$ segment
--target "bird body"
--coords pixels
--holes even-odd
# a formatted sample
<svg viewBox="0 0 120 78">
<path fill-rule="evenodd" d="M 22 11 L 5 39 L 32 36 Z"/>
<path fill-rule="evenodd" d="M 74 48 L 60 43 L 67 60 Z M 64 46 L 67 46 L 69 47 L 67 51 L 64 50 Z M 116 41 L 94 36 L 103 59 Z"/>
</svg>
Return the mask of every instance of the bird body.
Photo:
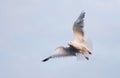
<svg viewBox="0 0 120 78">
<path fill-rule="evenodd" d="M 80 15 L 74 23 L 73 26 L 74 40 L 73 41 L 69 41 L 68 44 L 69 47 L 65 47 L 61 46 L 55 49 L 56 53 L 52 55 L 47 58 L 46 58 L 43 60 L 41 61 L 45 62 L 52 58 L 60 57 L 71 56 L 76 56 L 83 55 L 85 58 L 86 59 L 88 60 L 90 58 L 87 56 L 91 54 L 91 52 L 88 47 L 87 44 L 87 43 L 84 36 L 84 29 L 83 31 L 84 26 L 84 22 L 85 12 L 81 12 L 81 14 Z"/>
</svg>

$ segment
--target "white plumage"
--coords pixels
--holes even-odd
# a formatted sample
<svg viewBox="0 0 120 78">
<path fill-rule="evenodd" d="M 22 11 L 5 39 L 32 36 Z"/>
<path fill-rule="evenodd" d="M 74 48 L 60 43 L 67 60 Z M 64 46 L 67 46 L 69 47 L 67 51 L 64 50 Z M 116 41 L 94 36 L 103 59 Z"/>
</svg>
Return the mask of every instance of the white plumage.
<svg viewBox="0 0 120 78">
<path fill-rule="evenodd" d="M 84 58 L 88 60 L 89 58 L 90 53 L 91 55 L 91 51 L 89 49 L 87 44 L 88 44 L 84 36 L 84 29 L 83 31 L 84 26 L 84 22 L 85 12 L 81 12 L 81 14 L 80 15 L 74 23 L 73 27 L 74 39 L 73 41 L 69 41 L 68 43 L 69 47 L 65 47 L 61 46 L 55 49 L 56 53 L 48 57 L 41 61 L 45 62 L 52 58 L 61 57 L 70 56 L 74 56 L 81 57 L 81 55 L 85 57 Z"/>
</svg>

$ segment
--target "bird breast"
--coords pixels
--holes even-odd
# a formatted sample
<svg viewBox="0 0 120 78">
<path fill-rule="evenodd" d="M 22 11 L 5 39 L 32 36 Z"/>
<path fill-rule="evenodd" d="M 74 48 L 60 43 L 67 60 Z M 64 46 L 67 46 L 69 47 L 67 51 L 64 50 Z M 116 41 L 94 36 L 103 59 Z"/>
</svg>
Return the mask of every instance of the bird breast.
<svg viewBox="0 0 120 78">
<path fill-rule="evenodd" d="M 73 42 L 71 45 L 78 50 L 80 50 L 82 52 L 86 52 L 86 47 L 84 43 L 81 43 Z"/>
</svg>

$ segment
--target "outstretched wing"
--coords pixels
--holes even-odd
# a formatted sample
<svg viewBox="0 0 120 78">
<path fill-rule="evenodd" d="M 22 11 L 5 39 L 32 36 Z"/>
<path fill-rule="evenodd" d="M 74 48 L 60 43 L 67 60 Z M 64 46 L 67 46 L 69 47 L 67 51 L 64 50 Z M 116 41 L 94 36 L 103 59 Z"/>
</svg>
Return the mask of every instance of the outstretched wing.
<svg viewBox="0 0 120 78">
<path fill-rule="evenodd" d="M 81 12 L 81 14 L 80 15 L 74 23 L 73 28 L 73 30 L 75 37 L 74 41 L 77 42 L 81 43 L 82 42 L 84 41 L 84 32 L 83 28 L 84 26 L 84 22 L 85 12 Z"/>
<path fill-rule="evenodd" d="M 77 50 L 71 46 L 70 47 L 66 47 L 60 46 L 62 47 L 59 47 L 55 49 L 56 53 L 42 60 L 42 62 L 45 62 L 52 58 L 55 58 L 69 56 L 76 56 L 76 54 Z"/>
<path fill-rule="evenodd" d="M 56 53 L 57 54 L 53 55 L 53 59 L 54 57 L 58 57 L 71 56 L 75 56 L 75 52 L 76 54 L 77 50 L 71 46 L 70 47 L 66 47 L 60 46 L 62 47 L 59 47 L 55 49 Z"/>
</svg>

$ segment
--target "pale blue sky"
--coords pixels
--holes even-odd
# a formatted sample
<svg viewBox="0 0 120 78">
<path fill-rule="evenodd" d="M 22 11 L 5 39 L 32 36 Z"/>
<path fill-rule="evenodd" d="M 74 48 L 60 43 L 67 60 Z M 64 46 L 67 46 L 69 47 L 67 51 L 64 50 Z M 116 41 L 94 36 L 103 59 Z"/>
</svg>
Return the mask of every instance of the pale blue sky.
<svg viewBox="0 0 120 78">
<path fill-rule="evenodd" d="M 120 76 L 119 71 L 120 73 L 120 41 L 120 5 L 120 1 L 118 0 L 63 0 L 0 0 L 0 78 L 119 78 Z M 74 21 L 79 15 L 83 9 L 86 13 L 85 22 L 85 26 L 86 36 L 87 36 L 92 40 L 93 44 L 93 55 L 91 56 L 89 61 L 83 61 L 79 62 L 75 57 L 64 58 L 54 59 L 44 63 L 41 62 L 42 59 L 54 53 L 54 49 L 60 45 L 67 46 L 67 42 L 73 39 L 72 26 Z"/>
</svg>

